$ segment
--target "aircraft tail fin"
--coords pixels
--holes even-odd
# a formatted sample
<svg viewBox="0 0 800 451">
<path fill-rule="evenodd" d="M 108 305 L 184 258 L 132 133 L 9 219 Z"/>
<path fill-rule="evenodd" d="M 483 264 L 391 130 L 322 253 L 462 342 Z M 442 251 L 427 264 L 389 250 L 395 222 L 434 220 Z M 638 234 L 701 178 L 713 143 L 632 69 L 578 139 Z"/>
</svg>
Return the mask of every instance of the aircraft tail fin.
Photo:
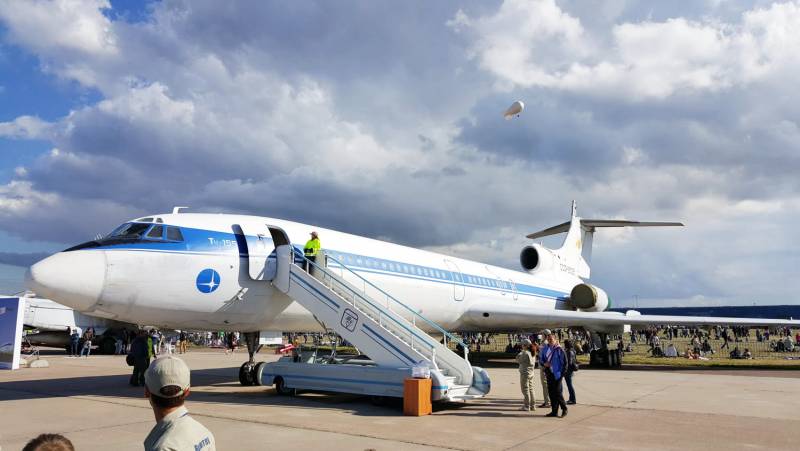
<svg viewBox="0 0 800 451">
<path fill-rule="evenodd" d="M 650 227 L 673 226 L 681 226 L 685 224 L 678 222 L 651 222 L 620 220 L 583 219 L 577 216 L 576 202 L 573 200 L 570 220 L 561 224 L 526 235 L 530 240 L 566 232 L 567 234 L 561 247 L 554 251 L 562 260 L 564 264 L 574 269 L 577 276 L 584 278 L 589 278 L 590 274 L 589 264 L 591 259 L 593 235 L 597 228 L 618 227 Z"/>
</svg>

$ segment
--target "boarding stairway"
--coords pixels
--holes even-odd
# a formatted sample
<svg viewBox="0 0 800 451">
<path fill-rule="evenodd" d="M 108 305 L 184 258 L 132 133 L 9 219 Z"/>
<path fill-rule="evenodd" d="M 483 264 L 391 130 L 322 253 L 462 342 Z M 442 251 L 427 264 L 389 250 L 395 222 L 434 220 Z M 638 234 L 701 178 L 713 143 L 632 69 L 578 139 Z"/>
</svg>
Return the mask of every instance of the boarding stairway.
<svg viewBox="0 0 800 451">
<path fill-rule="evenodd" d="M 478 367 L 472 367 L 467 358 L 468 346 L 456 337 L 376 286 L 331 256 L 326 257 L 342 272 L 339 276 L 331 269 L 303 258 L 299 259 L 310 266 L 310 273 L 297 263 L 298 256 L 289 242 L 276 246 L 277 267 L 272 284 L 312 313 L 326 328 L 331 329 L 365 354 L 379 367 L 396 368 L 429 367 L 435 385 L 446 394 L 446 399 L 454 400 L 483 397 L 489 391 L 490 383 L 487 373 Z M 448 341 L 457 342 L 464 350 L 465 356 L 461 357 L 447 347 Z M 418 323 L 443 335 L 443 342 L 438 341 L 421 329 Z"/>
</svg>

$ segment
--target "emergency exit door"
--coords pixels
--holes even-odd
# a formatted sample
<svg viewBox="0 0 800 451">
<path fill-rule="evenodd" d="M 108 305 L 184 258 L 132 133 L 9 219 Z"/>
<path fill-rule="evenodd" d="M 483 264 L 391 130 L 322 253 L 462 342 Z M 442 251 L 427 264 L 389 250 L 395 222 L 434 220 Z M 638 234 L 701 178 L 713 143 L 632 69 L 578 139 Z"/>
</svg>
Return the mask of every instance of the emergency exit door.
<svg viewBox="0 0 800 451">
<path fill-rule="evenodd" d="M 463 301 L 465 297 L 465 287 L 462 273 L 456 264 L 456 263 L 446 258 L 444 261 L 449 271 L 450 271 L 453 288 L 453 297 L 455 301 Z"/>
</svg>

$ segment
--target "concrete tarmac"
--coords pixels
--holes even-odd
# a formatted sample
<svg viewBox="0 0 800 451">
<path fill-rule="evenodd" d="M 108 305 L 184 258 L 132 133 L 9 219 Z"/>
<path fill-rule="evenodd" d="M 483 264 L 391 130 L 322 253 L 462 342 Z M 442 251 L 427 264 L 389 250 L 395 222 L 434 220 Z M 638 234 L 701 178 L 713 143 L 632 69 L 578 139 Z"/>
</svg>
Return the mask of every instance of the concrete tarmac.
<svg viewBox="0 0 800 451">
<path fill-rule="evenodd" d="M 771 375 L 762 371 L 748 377 L 748 370 L 724 371 L 648 371 L 581 370 L 574 376 L 579 405 L 571 406 L 567 418 L 545 418 L 545 408 L 530 413 L 518 410 L 521 405 L 516 367 L 503 363 L 488 367 L 493 392 L 485 399 L 436 407 L 432 417 L 403 417 L 400 403 L 381 407 L 371 405 L 365 398 L 347 395 L 307 393 L 296 397 L 279 397 L 271 387 L 241 387 L 236 379 L 239 367 L 247 354 L 226 355 L 221 351 L 195 351 L 182 356 L 192 370 L 192 392 L 186 405 L 194 417 L 214 432 L 219 450 L 297 450 L 301 449 L 348 450 L 415 450 L 419 449 L 518 450 L 546 447 L 560 449 L 750 449 L 754 448 L 797 449 L 800 445 L 800 379 L 782 372 Z M 141 450 L 143 439 L 155 423 L 142 389 L 128 386 L 129 369 L 122 356 L 93 356 L 88 359 L 46 355 L 51 367 L 0 372 L 0 445 L 3 451 L 21 449 L 28 440 L 45 431 L 65 434 L 81 450 Z M 260 360 L 274 360 L 274 355 L 259 355 Z"/>
</svg>

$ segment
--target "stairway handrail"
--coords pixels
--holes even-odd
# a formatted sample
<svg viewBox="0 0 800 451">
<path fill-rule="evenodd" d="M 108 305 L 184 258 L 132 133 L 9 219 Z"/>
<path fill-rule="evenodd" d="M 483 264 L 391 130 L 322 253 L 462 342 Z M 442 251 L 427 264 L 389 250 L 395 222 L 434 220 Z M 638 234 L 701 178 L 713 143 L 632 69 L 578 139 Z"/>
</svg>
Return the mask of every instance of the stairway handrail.
<svg viewBox="0 0 800 451">
<path fill-rule="evenodd" d="M 384 308 L 377 306 L 366 292 L 361 292 L 346 281 L 342 280 L 332 271 L 327 268 L 322 267 L 316 263 L 309 260 L 303 256 L 303 259 L 321 272 L 329 277 L 331 281 L 331 289 L 333 286 L 333 282 L 335 282 L 361 300 L 361 303 L 371 306 L 377 314 L 383 315 L 407 331 L 411 336 L 415 336 L 421 340 L 421 343 L 426 344 L 432 356 L 435 356 L 435 348 L 438 343 L 434 339 L 418 328 L 415 328 L 422 334 L 420 335 L 403 323 L 408 321 L 392 309 L 387 306 L 386 308 L 391 314 L 388 315 L 384 313 Z M 355 308 L 360 309 L 357 303 L 352 304 Z M 412 323 L 411 326 L 416 326 Z"/>
<path fill-rule="evenodd" d="M 328 259 L 332 260 L 358 278 L 378 291 L 397 304 L 401 306 L 414 316 L 419 318 L 440 332 L 446 337 L 452 341 L 461 345 L 465 352 L 465 361 L 469 349 L 465 342 L 445 330 L 439 325 L 418 312 L 417 312 L 368 280 L 351 269 L 336 258 L 330 255 L 324 254 Z M 310 262 L 319 268 L 320 266 L 315 264 L 314 262 Z M 324 270 L 330 272 L 325 267 Z"/>
</svg>

